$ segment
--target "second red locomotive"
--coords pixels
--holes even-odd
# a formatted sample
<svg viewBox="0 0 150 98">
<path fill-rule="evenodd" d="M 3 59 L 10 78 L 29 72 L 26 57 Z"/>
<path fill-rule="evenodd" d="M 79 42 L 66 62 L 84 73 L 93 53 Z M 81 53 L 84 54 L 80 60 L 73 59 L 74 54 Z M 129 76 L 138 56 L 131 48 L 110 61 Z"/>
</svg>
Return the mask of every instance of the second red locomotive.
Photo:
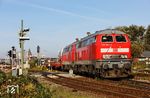
<svg viewBox="0 0 150 98">
<path fill-rule="evenodd" d="M 130 45 L 131 47 L 130 41 L 127 34 L 124 33 L 120 31 L 113 29 L 107 29 L 105 30 L 97 31 L 93 34 L 89 34 L 89 35 L 85 37 L 80 40 L 77 40 L 71 44 L 65 47 L 60 54 L 61 62 L 62 66 L 60 67 L 64 70 L 74 69 L 73 70 L 74 72 L 78 72 L 83 73 L 92 74 L 98 77 L 111 78 L 122 77 L 126 77 L 130 75 L 131 71 L 131 52 Z"/>
</svg>

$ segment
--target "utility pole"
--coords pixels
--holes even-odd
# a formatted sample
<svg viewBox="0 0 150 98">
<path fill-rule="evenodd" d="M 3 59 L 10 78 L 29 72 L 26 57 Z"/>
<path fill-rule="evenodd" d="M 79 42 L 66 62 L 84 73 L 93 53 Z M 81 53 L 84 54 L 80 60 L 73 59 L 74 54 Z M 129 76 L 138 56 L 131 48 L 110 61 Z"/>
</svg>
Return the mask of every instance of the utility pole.
<svg viewBox="0 0 150 98">
<path fill-rule="evenodd" d="M 25 37 L 26 33 L 24 33 L 29 31 L 29 29 L 24 29 L 23 24 L 23 20 L 21 20 L 21 29 L 19 35 L 19 41 L 21 52 L 21 68 L 23 72 L 24 76 L 25 74 L 26 76 L 27 72 L 26 68 L 24 68 L 24 42 L 25 40 L 29 40 L 29 37 Z"/>
<path fill-rule="evenodd" d="M 24 63 L 24 40 L 20 40 L 20 44 L 21 52 L 21 67 L 23 70 L 24 65 L 23 67 Z M 21 20 L 21 26 L 20 37 L 23 37 L 23 20 Z"/>
</svg>

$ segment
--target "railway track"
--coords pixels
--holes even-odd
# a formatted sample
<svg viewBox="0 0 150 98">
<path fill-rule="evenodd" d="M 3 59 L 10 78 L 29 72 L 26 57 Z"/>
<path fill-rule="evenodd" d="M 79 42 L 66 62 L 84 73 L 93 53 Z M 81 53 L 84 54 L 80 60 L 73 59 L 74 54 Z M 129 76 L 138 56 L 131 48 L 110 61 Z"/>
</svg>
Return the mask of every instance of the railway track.
<svg viewBox="0 0 150 98">
<path fill-rule="evenodd" d="M 143 73 L 139 72 L 141 73 L 136 73 L 135 76 L 138 77 L 150 77 L 150 73 Z"/>
<path fill-rule="evenodd" d="M 57 79 L 55 78 L 51 78 L 49 77 L 45 74 L 42 75 L 44 76 L 46 80 L 54 82 L 58 84 L 72 88 L 79 90 L 87 91 L 92 92 L 98 94 L 104 94 L 108 95 L 115 96 L 122 98 L 150 98 L 150 91 L 144 90 L 128 87 L 123 87 L 115 85 L 108 84 L 103 82 L 103 83 L 98 82 L 100 83 L 98 83 L 87 81 L 86 82 L 81 80 L 70 78 L 65 77 L 54 74 L 52 74 L 58 77 Z"/>
<path fill-rule="evenodd" d="M 86 81 L 94 82 L 98 84 L 101 83 L 99 84 L 103 83 L 106 84 L 106 83 L 110 85 L 122 86 L 129 87 L 130 87 L 143 90 L 150 91 L 150 83 L 138 81 L 129 79 L 121 80 L 116 80 L 118 81 L 114 80 L 97 80 L 89 78 L 85 78 L 85 77 L 81 79 L 86 82 L 88 82 Z M 80 78 L 79 79 L 80 81 Z"/>
<path fill-rule="evenodd" d="M 123 80 L 125 81 L 121 81 L 120 85 L 123 85 L 136 88 L 139 89 L 141 89 L 145 90 L 150 91 L 150 83 L 138 81 L 132 80 Z"/>
<path fill-rule="evenodd" d="M 64 77 L 54 73 L 46 72 L 42 72 L 38 71 L 39 72 L 44 76 L 46 80 L 51 81 L 57 84 L 58 84 L 79 90 L 86 91 L 98 94 L 104 94 L 117 97 L 122 98 L 150 98 L 150 84 L 148 83 L 136 81 L 130 80 L 116 81 L 106 80 L 102 80 L 98 81 L 88 78 L 70 78 Z M 57 78 L 53 78 L 46 76 L 49 74 L 59 77 Z M 37 71 L 33 71 L 36 72 L 38 72 Z"/>
</svg>

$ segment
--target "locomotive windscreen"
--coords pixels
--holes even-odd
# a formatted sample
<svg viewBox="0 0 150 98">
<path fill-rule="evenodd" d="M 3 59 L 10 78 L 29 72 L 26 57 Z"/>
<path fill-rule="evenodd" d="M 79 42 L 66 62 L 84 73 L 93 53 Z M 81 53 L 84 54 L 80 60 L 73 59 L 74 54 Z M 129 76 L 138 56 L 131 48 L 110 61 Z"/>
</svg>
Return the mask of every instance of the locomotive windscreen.
<svg viewBox="0 0 150 98">
<path fill-rule="evenodd" d="M 102 36 L 102 42 L 113 42 L 113 37 L 111 36 Z"/>
<path fill-rule="evenodd" d="M 121 36 L 116 36 L 116 41 L 119 42 L 126 42 L 126 40 L 124 36 L 120 35 Z"/>
</svg>

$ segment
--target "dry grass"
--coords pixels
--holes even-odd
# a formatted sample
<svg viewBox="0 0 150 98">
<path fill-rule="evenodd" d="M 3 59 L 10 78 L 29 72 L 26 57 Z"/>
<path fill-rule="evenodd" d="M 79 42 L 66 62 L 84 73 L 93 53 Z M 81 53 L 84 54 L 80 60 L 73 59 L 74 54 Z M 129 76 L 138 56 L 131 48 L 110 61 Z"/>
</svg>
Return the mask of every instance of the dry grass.
<svg viewBox="0 0 150 98">
<path fill-rule="evenodd" d="M 49 88 L 52 95 L 52 97 L 50 98 L 110 98 L 105 96 L 106 95 L 100 95 L 102 96 L 91 93 L 87 92 L 79 91 L 78 90 L 66 87 L 60 85 L 47 81 L 43 78 L 38 78 L 38 82 L 39 80 L 44 86 Z"/>
</svg>

